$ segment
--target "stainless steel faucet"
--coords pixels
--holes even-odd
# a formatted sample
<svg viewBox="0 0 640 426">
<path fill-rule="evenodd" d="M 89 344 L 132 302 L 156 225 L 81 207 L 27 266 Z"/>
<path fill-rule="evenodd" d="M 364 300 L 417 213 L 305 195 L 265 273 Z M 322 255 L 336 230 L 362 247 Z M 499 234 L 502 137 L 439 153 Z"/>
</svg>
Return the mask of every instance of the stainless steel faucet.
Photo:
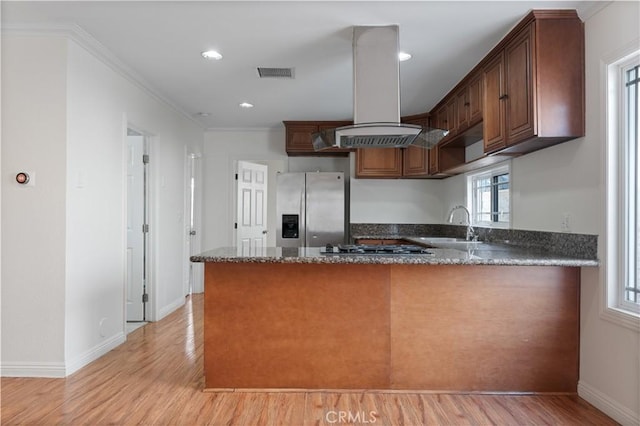
<svg viewBox="0 0 640 426">
<path fill-rule="evenodd" d="M 472 240 L 476 241 L 477 237 L 472 226 L 471 227 L 470 212 L 466 207 L 462 205 L 458 205 L 453 207 L 449 214 L 448 218 L 448 222 L 453 224 L 454 214 L 457 210 L 463 210 L 466 214 L 466 222 L 467 227 L 466 234 L 466 240 L 468 241 Z M 459 223 L 464 225 L 465 223 Z"/>
</svg>

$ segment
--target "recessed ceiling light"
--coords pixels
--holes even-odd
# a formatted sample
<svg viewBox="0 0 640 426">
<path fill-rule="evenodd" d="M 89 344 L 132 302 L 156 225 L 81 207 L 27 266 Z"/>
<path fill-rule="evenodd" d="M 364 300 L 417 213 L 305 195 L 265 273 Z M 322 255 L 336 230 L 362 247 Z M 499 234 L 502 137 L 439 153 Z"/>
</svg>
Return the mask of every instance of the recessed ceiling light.
<svg viewBox="0 0 640 426">
<path fill-rule="evenodd" d="M 209 112 L 197 112 L 196 115 L 200 117 L 207 117 L 211 115 Z"/>
<path fill-rule="evenodd" d="M 399 52 L 398 57 L 400 62 L 401 61 L 405 61 L 411 59 L 412 55 L 408 53 L 404 52 Z"/>
<path fill-rule="evenodd" d="M 222 57 L 222 55 L 218 52 L 214 50 L 208 50 L 210 51 L 205 51 L 201 53 L 202 56 L 207 59 L 220 60 Z"/>
<path fill-rule="evenodd" d="M 254 107 L 254 105 L 250 103 L 246 102 L 243 102 L 238 105 L 242 108 L 250 108 Z"/>
</svg>

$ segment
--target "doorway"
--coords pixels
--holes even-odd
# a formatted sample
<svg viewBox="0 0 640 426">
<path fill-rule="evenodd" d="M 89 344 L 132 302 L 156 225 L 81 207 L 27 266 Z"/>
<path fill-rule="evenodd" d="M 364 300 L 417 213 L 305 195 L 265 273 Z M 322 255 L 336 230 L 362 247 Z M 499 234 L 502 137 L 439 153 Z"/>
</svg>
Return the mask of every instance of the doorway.
<svg viewBox="0 0 640 426">
<path fill-rule="evenodd" d="M 260 255 L 267 245 L 268 166 L 244 161 L 238 161 L 238 171 L 236 175 L 237 187 L 236 200 L 237 198 L 236 220 L 235 227 L 237 231 L 236 236 L 236 246 L 240 255 Z"/>
<path fill-rule="evenodd" d="M 127 322 L 147 322 L 148 286 L 147 278 L 148 274 L 148 236 L 149 230 L 148 219 L 149 215 L 148 202 L 148 165 L 149 161 L 148 148 L 148 138 L 143 134 L 129 128 L 127 132 L 127 261 L 126 288 L 126 301 L 125 305 Z"/>
<path fill-rule="evenodd" d="M 185 268 L 183 292 L 186 296 L 196 293 L 202 293 L 204 290 L 204 268 L 202 263 L 194 263 L 190 261 L 190 257 L 200 252 L 201 242 L 200 227 L 202 189 L 201 188 L 201 155 L 194 153 L 188 153 L 186 167 L 186 219 L 185 258 Z"/>
</svg>

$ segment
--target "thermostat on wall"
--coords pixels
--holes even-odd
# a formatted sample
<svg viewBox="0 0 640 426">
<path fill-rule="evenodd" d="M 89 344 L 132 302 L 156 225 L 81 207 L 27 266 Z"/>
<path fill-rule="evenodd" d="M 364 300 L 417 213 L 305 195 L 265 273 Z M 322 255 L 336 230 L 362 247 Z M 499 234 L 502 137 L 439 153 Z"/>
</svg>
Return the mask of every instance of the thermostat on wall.
<svg viewBox="0 0 640 426">
<path fill-rule="evenodd" d="M 15 177 L 16 182 L 21 185 L 30 186 L 34 186 L 35 184 L 35 173 L 31 172 L 21 171 L 23 172 L 18 172 Z"/>
</svg>

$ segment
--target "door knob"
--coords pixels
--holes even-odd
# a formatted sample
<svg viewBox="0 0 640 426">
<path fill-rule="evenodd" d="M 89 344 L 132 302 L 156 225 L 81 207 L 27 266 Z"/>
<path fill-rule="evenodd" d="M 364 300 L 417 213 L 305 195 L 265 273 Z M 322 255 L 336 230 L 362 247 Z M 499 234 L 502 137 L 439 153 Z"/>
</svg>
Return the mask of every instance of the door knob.
<svg viewBox="0 0 640 426">
<path fill-rule="evenodd" d="M 264 230 L 263 229 L 262 234 L 267 234 L 268 232 L 268 230 Z"/>
<path fill-rule="evenodd" d="M 189 235 L 194 236 L 196 235 L 196 231 L 195 230 L 191 230 L 189 233 Z"/>
</svg>

